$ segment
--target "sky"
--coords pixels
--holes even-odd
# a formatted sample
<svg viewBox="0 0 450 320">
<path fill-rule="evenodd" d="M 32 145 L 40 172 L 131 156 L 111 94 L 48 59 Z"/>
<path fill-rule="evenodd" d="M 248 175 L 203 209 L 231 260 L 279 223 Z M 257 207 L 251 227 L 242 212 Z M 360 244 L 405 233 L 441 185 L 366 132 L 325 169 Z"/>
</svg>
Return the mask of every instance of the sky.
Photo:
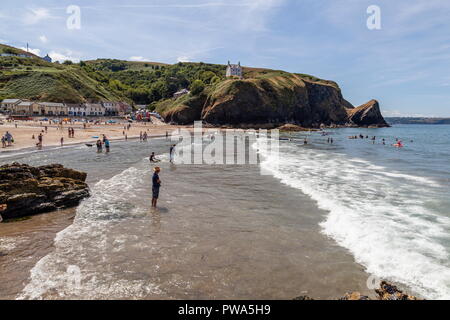
<svg viewBox="0 0 450 320">
<path fill-rule="evenodd" d="M 27 42 L 34 53 L 44 56 L 48 53 L 55 61 L 69 59 L 74 61 L 107 58 L 175 63 L 179 61 L 187 61 L 226 64 L 228 60 L 245 66 L 262 67 L 309 74 L 337 82 L 342 90 L 344 97 L 356 106 L 377 98 L 385 116 L 421 116 L 450 117 L 450 0 L 213 0 L 98 0 L 32 0 L 0 0 L 0 42 L 25 49 Z M 379 29 L 368 28 L 368 21 L 379 22 Z M 367 9 L 374 5 L 379 8 L 379 15 L 374 18 L 374 12 Z M 80 16 L 74 16 L 73 5 L 80 9 Z"/>
</svg>

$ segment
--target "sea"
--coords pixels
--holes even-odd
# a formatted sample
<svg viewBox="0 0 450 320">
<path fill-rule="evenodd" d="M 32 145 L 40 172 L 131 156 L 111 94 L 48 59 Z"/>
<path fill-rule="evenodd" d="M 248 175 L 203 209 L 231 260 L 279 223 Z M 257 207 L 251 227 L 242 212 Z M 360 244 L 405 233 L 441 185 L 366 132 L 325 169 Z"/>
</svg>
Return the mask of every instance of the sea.
<svg viewBox="0 0 450 320">
<path fill-rule="evenodd" d="M 254 145 L 248 147 L 259 152 L 259 162 L 252 164 L 230 165 L 170 164 L 168 154 L 171 141 L 161 138 L 142 142 L 134 140 L 112 142 L 110 154 L 100 153 L 84 145 L 0 154 L 0 164 L 16 162 L 38 165 L 56 163 L 87 172 L 92 195 L 76 208 L 35 216 L 25 220 L 0 224 L 0 299 L 290 299 L 305 295 L 318 299 L 335 299 L 350 291 L 358 291 L 374 298 L 374 289 L 380 280 L 390 281 L 408 292 L 427 299 L 450 299 L 450 125 L 396 125 L 390 128 L 369 129 L 361 128 L 327 129 L 323 132 L 282 133 L 277 157 Z M 155 152 L 160 159 L 162 186 L 157 210 L 150 208 L 152 166 L 148 160 L 149 152 Z M 402 140 L 403 148 L 393 147 Z"/>
</svg>

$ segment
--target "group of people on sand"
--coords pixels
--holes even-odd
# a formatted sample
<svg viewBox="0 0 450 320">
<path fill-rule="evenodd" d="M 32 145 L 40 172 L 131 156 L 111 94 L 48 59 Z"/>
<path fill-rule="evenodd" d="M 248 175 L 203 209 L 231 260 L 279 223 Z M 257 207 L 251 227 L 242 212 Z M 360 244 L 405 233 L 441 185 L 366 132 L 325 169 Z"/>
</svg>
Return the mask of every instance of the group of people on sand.
<svg viewBox="0 0 450 320">
<path fill-rule="evenodd" d="M 106 153 L 109 153 L 110 151 L 110 142 L 108 138 L 103 133 L 103 135 L 102 139 L 98 139 L 96 143 L 97 151 L 98 153 L 102 153 L 103 151 L 103 146 L 105 147 Z"/>
<path fill-rule="evenodd" d="M 8 132 L 10 131 L 6 131 L 6 132 L 2 137 L 1 139 L 2 143 L 2 148 L 10 147 L 14 143 L 14 139 L 11 133 Z"/>
<path fill-rule="evenodd" d="M 70 127 L 68 129 L 68 134 L 69 138 L 75 138 L 75 132 L 74 128 Z"/>
</svg>

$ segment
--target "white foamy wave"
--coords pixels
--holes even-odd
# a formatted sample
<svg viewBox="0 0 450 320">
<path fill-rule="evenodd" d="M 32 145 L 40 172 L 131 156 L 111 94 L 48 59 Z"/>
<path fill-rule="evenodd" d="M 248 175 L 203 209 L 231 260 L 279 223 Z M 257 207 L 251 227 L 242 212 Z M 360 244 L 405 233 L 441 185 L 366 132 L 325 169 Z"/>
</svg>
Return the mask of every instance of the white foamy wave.
<svg viewBox="0 0 450 320">
<path fill-rule="evenodd" d="M 324 233 L 335 239 L 339 244 L 352 252 L 357 262 L 365 266 L 368 272 L 379 277 L 408 285 L 426 298 L 445 299 L 450 298 L 449 235 L 450 220 L 426 207 L 430 200 L 439 199 L 437 190 L 440 186 L 430 179 L 397 172 L 387 172 L 386 168 L 374 165 L 365 160 L 349 158 L 345 155 L 307 148 L 301 148 L 291 145 L 282 145 L 279 158 L 272 157 L 260 150 L 263 159 L 261 166 L 278 178 L 285 184 L 302 191 L 316 200 L 321 208 L 330 212 L 322 225 Z M 279 161 L 279 166 L 274 166 L 274 161 Z"/>
<path fill-rule="evenodd" d="M 133 167 L 126 170 L 110 179 L 98 182 L 91 190 L 91 197 L 83 201 L 77 209 L 77 213 L 73 224 L 56 235 L 54 244 L 55 250 L 40 260 L 31 271 L 30 280 L 17 299 L 75 299 L 80 298 L 89 299 L 139 298 L 151 294 L 158 294 L 160 289 L 146 279 L 138 279 L 126 278 L 126 263 L 121 271 L 114 270 L 114 259 L 122 259 L 121 255 L 116 254 L 118 250 L 126 251 L 120 243 L 127 240 L 128 235 L 124 235 L 124 239 L 115 239 L 109 236 L 111 230 L 120 224 L 121 219 L 139 218 L 142 211 L 136 204 L 139 195 L 145 188 L 145 179 L 150 180 L 147 170 Z"/>
</svg>

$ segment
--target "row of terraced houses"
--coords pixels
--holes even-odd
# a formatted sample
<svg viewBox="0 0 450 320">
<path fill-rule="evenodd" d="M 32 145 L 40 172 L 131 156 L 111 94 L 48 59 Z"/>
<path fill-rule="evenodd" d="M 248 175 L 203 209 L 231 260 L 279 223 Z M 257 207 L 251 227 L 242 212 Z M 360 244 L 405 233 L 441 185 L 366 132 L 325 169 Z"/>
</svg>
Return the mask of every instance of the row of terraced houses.
<svg viewBox="0 0 450 320">
<path fill-rule="evenodd" d="M 55 116 L 84 117 L 95 116 L 99 117 L 106 116 L 123 116 L 132 112 L 132 107 L 128 104 L 124 102 L 113 102 L 109 101 L 97 103 L 69 104 L 62 103 L 42 102 L 36 102 L 19 99 L 4 99 L 0 105 L 0 112 L 14 116 L 26 116 L 30 117 L 35 116 Z"/>
</svg>

